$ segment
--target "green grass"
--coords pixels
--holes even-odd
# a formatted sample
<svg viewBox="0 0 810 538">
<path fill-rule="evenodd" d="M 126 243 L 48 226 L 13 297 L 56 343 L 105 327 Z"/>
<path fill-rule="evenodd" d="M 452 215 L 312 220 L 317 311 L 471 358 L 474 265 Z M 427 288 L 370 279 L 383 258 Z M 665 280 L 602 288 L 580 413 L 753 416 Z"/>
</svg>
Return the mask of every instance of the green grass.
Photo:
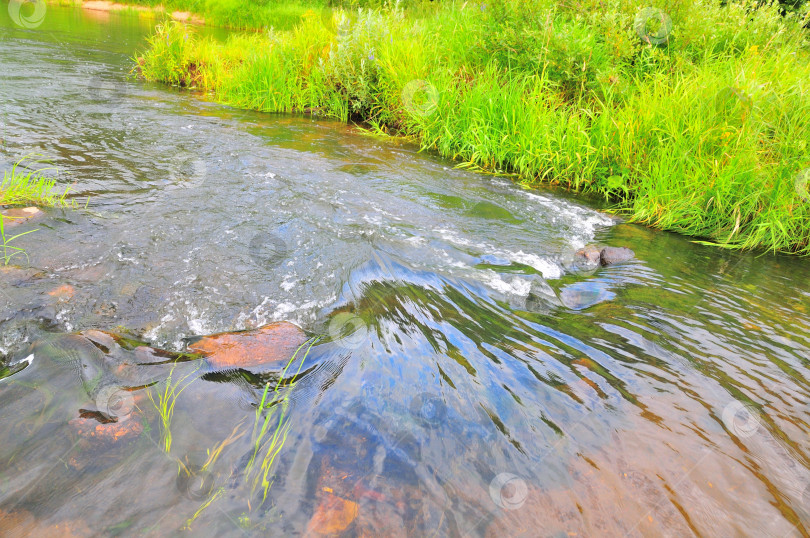
<svg viewBox="0 0 810 538">
<path fill-rule="evenodd" d="M 405 10 L 394 8 L 339 10 L 325 24 L 321 12 L 307 11 L 294 30 L 232 35 L 225 43 L 195 36 L 193 30 L 174 22 L 160 26 L 137 61 L 144 78 L 209 91 L 218 101 L 238 107 L 263 111 L 313 114 L 362 123 L 372 131 L 408 137 L 469 169 L 509 173 L 526 185 L 551 184 L 604 197 L 632 221 L 686 234 L 724 247 L 810 254 L 810 199 L 802 173 L 810 167 L 810 51 L 807 6 L 783 16 L 778 4 L 757 6 L 756 2 L 666 1 L 656 4 L 671 17 L 671 32 L 663 40 L 655 39 L 656 26 L 649 20 L 646 27 L 653 40 L 639 35 L 638 15 L 648 4 L 639 0 L 565 0 L 555 3 L 520 0 L 500 0 L 482 3 L 419 3 Z"/>
<path fill-rule="evenodd" d="M 56 193 L 56 180 L 46 173 L 57 169 L 50 167 L 30 169 L 25 166 L 30 162 L 36 167 L 40 163 L 33 158 L 37 155 L 28 155 L 16 162 L 10 171 L 4 171 L 3 179 L 0 183 L 0 206 L 23 205 L 34 205 L 44 207 L 75 207 L 75 202 L 66 198 L 69 188 L 60 193 Z"/>
<path fill-rule="evenodd" d="M 257 407 L 251 437 L 253 449 L 250 459 L 246 467 L 246 478 L 251 485 L 252 495 L 260 486 L 263 492 L 262 503 L 266 499 L 271 483 L 268 477 L 276 457 L 284 445 L 291 426 L 287 413 L 289 405 L 289 397 L 311 348 L 319 339 L 313 338 L 301 345 L 279 375 L 279 381 L 271 393 L 269 382 L 265 385 L 261 401 Z M 298 353 L 307 345 L 307 351 L 300 360 L 298 369 L 289 382 L 283 383 L 290 367 L 296 360 Z M 256 468 L 257 460 L 261 464 Z"/>
<path fill-rule="evenodd" d="M 4 171 L 3 179 L 0 183 L 0 206 L 31 205 L 50 207 L 75 207 L 75 201 L 66 199 L 68 188 L 60 193 L 55 192 L 56 180 L 44 173 L 55 169 L 51 167 L 39 168 L 32 170 L 25 167 L 28 161 L 38 164 L 33 155 L 24 157 L 15 163 L 10 171 Z M 4 265 L 9 265 L 14 256 L 23 255 L 27 257 L 25 250 L 9 244 L 16 239 L 39 230 L 31 230 L 11 236 L 6 235 L 6 219 L 12 219 L 0 214 L 0 259 Z"/>
<path fill-rule="evenodd" d="M 174 365 L 172 368 L 166 380 L 161 384 L 161 388 L 155 391 L 155 395 L 153 395 L 151 388 L 147 393 L 148 398 L 158 412 L 161 423 L 161 440 L 164 451 L 169 455 L 171 451 L 172 439 L 171 425 L 173 418 L 174 410 L 177 399 L 184 390 L 193 383 L 196 377 L 184 384 L 188 378 L 194 375 L 200 367 L 202 363 L 198 363 L 195 369 L 173 384 L 172 380 L 172 376 L 174 372 Z"/>
</svg>

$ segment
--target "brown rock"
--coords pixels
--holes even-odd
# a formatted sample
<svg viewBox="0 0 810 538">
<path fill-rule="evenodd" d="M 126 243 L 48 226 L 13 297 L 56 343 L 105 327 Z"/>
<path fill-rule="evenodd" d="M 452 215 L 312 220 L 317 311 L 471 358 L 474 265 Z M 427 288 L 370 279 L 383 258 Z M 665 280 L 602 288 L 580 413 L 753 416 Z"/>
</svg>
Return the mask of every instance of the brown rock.
<svg viewBox="0 0 810 538">
<path fill-rule="evenodd" d="M 85 523 L 78 521 L 66 521 L 50 525 L 36 520 L 30 512 L 20 509 L 15 509 L 7 512 L 0 509 L 0 536 L 7 538 L 20 538 L 32 536 L 46 536 L 50 538 L 66 538 L 89 537 L 92 533 Z"/>
<path fill-rule="evenodd" d="M 19 266 L 7 265 L 0 265 L 0 283 L 6 285 L 15 286 L 29 281 L 35 279 L 44 277 L 46 274 L 35 269 L 18 267 Z"/>
<path fill-rule="evenodd" d="M 27 207 L 25 208 L 15 208 L 7 209 L 2 211 L 4 227 L 9 228 L 16 226 L 30 219 L 44 215 L 44 212 L 35 207 Z"/>
<path fill-rule="evenodd" d="M 97 345 L 108 350 L 115 348 L 116 343 L 114 335 L 105 331 L 90 329 L 92 330 L 81 331 L 80 335 L 88 339 Z"/>
<path fill-rule="evenodd" d="M 355 502 L 333 495 L 326 495 L 322 499 L 307 527 L 307 535 L 328 535 L 337 534 L 345 530 L 356 518 L 358 514 L 358 506 Z"/>
<path fill-rule="evenodd" d="M 576 251 L 574 255 L 576 261 L 585 265 L 590 265 L 597 266 L 600 262 L 600 250 L 594 245 L 589 245 Z"/>
<path fill-rule="evenodd" d="M 130 440 L 138 437 L 143 432 L 143 425 L 138 414 L 133 413 L 124 420 L 102 423 L 94 416 L 81 416 L 70 421 L 69 423 L 80 437 L 104 443 L 115 443 Z"/>
<path fill-rule="evenodd" d="M 58 287 L 48 292 L 48 295 L 55 297 L 63 301 L 67 301 L 73 297 L 75 293 L 74 287 L 66 284 Z"/>
<path fill-rule="evenodd" d="M 280 362 L 286 364 L 297 350 L 307 339 L 306 334 L 297 326 L 288 322 L 276 322 L 254 330 L 229 333 L 222 333 L 204 337 L 189 345 L 189 351 L 205 355 L 208 362 L 213 366 L 219 368 L 244 368 L 270 364 Z"/>
</svg>

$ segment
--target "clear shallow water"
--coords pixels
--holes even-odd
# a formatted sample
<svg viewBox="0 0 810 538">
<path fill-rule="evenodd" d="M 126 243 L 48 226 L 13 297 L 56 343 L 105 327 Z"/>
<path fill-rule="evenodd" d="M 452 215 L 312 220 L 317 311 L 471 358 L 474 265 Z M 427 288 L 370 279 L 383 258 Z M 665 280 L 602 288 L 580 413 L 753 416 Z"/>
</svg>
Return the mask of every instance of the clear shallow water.
<svg viewBox="0 0 810 538">
<path fill-rule="evenodd" d="M 126 78 L 133 52 L 149 28 L 149 22 L 114 15 L 100 22 L 75 11 L 50 8 L 42 27 L 25 31 L 4 20 L 0 58 L 3 168 L 31 151 L 52 157 L 84 210 L 49 210 L 46 217 L 16 230 L 40 229 L 17 242 L 28 250 L 31 271 L 0 273 L 0 348 L 7 364 L 33 355 L 32 365 L 0 381 L 0 528 L 50 533 L 58 525 L 78 535 L 320 535 L 552 536 L 699 535 L 803 536 L 810 521 L 807 370 L 810 357 L 810 270 L 804 260 L 719 251 L 674 236 L 620 223 L 558 192 L 524 190 L 504 180 L 466 173 L 394 141 L 366 137 L 341 124 L 239 111 Z M 249 328 L 278 320 L 292 320 L 311 335 L 323 335 L 307 356 L 285 412 L 291 427 L 270 475 L 275 477 L 265 499 L 245 478 L 255 412 L 266 383 L 279 380 L 279 368 L 252 374 L 216 371 L 199 361 L 151 361 L 124 375 L 136 349 L 86 347 L 64 334 L 92 329 L 126 332 L 154 346 L 180 353 L 192 336 Z M 134 409 L 116 439 L 95 437 L 83 429 L 104 398 L 88 379 L 99 379 L 126 388 Z M 587 275 L 566 274 L 565 267 L 576 248 L 592 242 L 632 247 L 637 259 Z M 177 400 L 168 455 L 159 414 L 151 401 L 170 374 L 186 388 Z M 48 294 L 63 285 L 74 287 L 70 298 Z M 179 462 L 194 470 L 191 481 L 178 472 Z M 220 456 L 200 472 L 210 453 L 222 446 Z M 542 276 L 556 293 L 542 295 Z"/>
</svg>

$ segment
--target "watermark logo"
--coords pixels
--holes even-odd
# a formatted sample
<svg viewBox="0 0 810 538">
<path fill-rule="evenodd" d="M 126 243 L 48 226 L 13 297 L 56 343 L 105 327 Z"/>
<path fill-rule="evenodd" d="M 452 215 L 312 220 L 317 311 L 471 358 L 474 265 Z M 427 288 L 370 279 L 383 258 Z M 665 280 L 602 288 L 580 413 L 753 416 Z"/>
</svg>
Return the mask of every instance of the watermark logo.
<svg viewBox="0 0 810 538">
<path fill-rule="evenodd" d="M 642 9 L 636 16 L 634 22 L 634 29 L 642 41 L 651 45 L 662 45 L 667 43 L 673 27 L 673 23 L 671 18 L 667 13 L 660 9 L 652 7 L 648 7 Z"/>
<path fill-rule="evenodd" d="M 760 426 L 759 413 L 753 406 L 746 405 L 736 400 L 725 406 L 722 413 L 722 419 L 727 429 L 740 438 L 747 438 L 753 436 Z"/>
<path fill-rule="evenodd" d="M 287 256 L 288 248 L 285 242 L 279 236 L 268 233 L 259 233 L 252 238 L 249 245 L 249 251 L 251 259 L 258 265 L 266 268 L 270 268 L 274 267 L 283 261 Z"/>
<path fill-rule="evenodd" d="M 98 76 L 94 76 L 87 82 L 87 89 L 90 96 L 97 100 L 106 102 L 112 105 L 124 98 L 127 93 L 127 86 L 123 81 L 117 80 L 110 80 L 104 79 Z"/>
<path fill-rule="evenodd" d="M 134 398 L 130 392 L 117 385 L 109 385 L 101 388 L 96 396 L 95 401 L 98 411 L 109 418 L 115 418 L 120 422 L 128 419 L 135 407 Z"/>
<path fill-rule="evenodd" d="M 422 425 L 429 428 L 438 428 L 445 422 L 447 415 L 447 406 L 438 395 L 429 393 L 422 393 L 413 398 L 409 408 L 411 415 Z"/>
<path fill-rule="evenodd" d="M 509 473 L 500 473 L 490 482 L 489 489 L 490 496 L 493 502 L 502 509 L 511 510 L 516 510 L 521 508 L 525 502 L 528 496 L 528 488 L 524 480 L 516 475 Z"/>
<path fill-rule="evenodd" d="M 328 1 L 321 11 L 321 21 L 325 28 L 332 34 L 343 34 L 353 25 L 357 6 L 355 2 L 350 2 L 342 4 L 332 1 Z"/>
<path fill-rule="evenodd" d="M 200 501 L 208 498 L 213 491 L 215 482 L 214 475 L 203 467 L 195 464 L 185 464 L 181 463 L 176 481 L 176 487 L 188 500 Z"/>
<path fill-rule="evenodd" d="M 418 117 L 429 117 L 437 110 L 439 102 L 439 94 L 435 87 L 429 82 L 421 79 L 416 79 L 408 82 L 404 87 L 401 94 L 402 101 L 406 111 L 412 115 Z"/>
<path fill-rule="evenodd" d="M 28 29 L 34 29 L 40 26 L 44 20 L 46 14 L 47 8 L 45 0 L 10 0 L 8 7 L 8 12 L 13 22 L 20 27 Z"/>
<path fill-rule="evenodd" d="M 328 325 L 328 334 L 332 340 L 342 347 L 350 350 L 354 350 L 360 347 L 366 340 L 368 336 L 368 328 L 364 320 L 352 312 L 342 312 L 335 315 L 330 321 Z"/>
<path fill-rule="evenodd" d="M 798 173 L 794 182 L 795 191 L 803 201 L 810 202 L 810 192 L 808 189 L 808 184 L 810 184 L 810 168 L 806 168 Z"/>
<path fill-rule="evenodd" d="M 175 183 L 184 185 L 189 187 L 196 186 L 204 182 L 207 174 L 207 166 L 204 160 L 193 153 L 186 151 L 181 151 L 174 155 L 169 167 L 169 174 L 168 178 L 170 183 Z"/>
<path fill-rule="evenodd" d="M 743 91 L 735 87 L 729 86 L 718 92 L 715 98 L 715 109 L 717 114 L 725 119 L 730 124 L 740 125 L 745 122 L 749 115 L 753 106 L 753 101 L 751 97 Z"/>
</svg>

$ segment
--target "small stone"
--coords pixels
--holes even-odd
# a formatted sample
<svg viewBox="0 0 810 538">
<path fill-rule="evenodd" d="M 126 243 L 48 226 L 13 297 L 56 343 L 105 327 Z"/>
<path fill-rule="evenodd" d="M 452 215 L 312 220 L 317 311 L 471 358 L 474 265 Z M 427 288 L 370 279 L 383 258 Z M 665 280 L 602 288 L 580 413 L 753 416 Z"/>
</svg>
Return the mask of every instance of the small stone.
<svg viewBox="0 0 810 538">
<path fill-rule="evenodd" d="M 627 261 L 634 258 L 635 254 L 631 249 L 624 247 L 605 247 L 600 254 L 601 265 L 604 266 L 611 265 Z"/>
</svg>

